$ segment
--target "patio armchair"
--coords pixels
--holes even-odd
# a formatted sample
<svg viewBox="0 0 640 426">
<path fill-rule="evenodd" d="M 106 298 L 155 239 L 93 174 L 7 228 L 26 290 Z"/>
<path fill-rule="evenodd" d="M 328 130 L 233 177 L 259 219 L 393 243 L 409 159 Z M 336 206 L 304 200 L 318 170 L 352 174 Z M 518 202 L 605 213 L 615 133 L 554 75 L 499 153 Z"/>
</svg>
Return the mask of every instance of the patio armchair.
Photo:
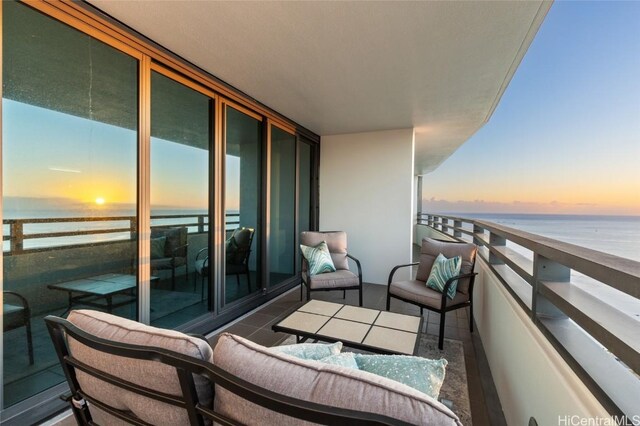
<svg viewBox="0 0 640 426">
<path fill-rule="evenodd" d="M 251 252 L 252 243 L 255 232 L 254 228 L 243 227 L 235 229 L 225 243 L 225 275 L 235 275 L 238 287 L 240 284 L 240 275 L 246 275 L 248 290 L 251 294 L 251 284 L 249 266 L 249 260 Z M 209 273 L 209 261 L 208 248 L 203 248 L 197 253 L 194 264 L 196 272 L 201 278 L 201 295 L 204 299 L 204 281 Z"/>
<path fill-rule="evenodd" d="M 165 270 L 171 270 L 172 276 L 172 291 L 175 290 L 176 269 L 185 266 L 185 275 L 188 275 L 188 231 L 187 227 L 155 227 L 151 229 L 151 240 L 164 238 L 164 250 L 161 250 L 155 257 L 152 249 L 150 265 L 152 271 Z"/>
<path fill-rule="evenodd" d="M 31 311 L 27 299 L 23 296 L 15 292 L 9 291 L 3 291 L 3 331 L 6 332 L 24 326 L 26 331 L 27 347 L 29 363 L 30 365 L 34 365 L 34 358 L 32 338 L 31 320 Z M 12 303 L 6 299 L 18 299 Z"/>
<path fill-rule="evenodd" d="M 67 320 L 52 316 L 45 317 L 45 321 L 71 392 L 63 398 L 69 402 L 78 425 L 130 423 L 134 424 L 183 425 L 226 424 L 294 425 L 314 423 L 338 425 L 385 425 L 434 424 L 450 426 L 462 426 L 457 416 L 441 403 L 421 392 L 398 382 L 367 372 L 276 353 L 260 345 L 227 333 L 220 336 L 213 351 L 204 338 L 149 326 L 102 312 L 81 310 L 71 312 Z"/>
<path fill-rule="evenodd" d="M 475 265 L 477 246 L 469 243 L 444 241 L 424 237 L 421 248 L 420 261 L 408 264 L 395 266 L 390 273 L 388 281 L 386 311 L 390 311 L 390 299 L 395 298 L 419 306 L 421 316 L 424 308 L 440 314 L 440 321 L 438 346 L 442 351 L 444 337 L 446 313 L 455 310 L 469 307 L 469 321 L 470 331 L 473 332 L 473 290 L 476 273 L 473 272 Z M 462 260 L 460 274 L 447 280 L 442 293 L 426 286 L 426 282 L 436 258 L 439 254 L 443 254 L 446 258 L 461 256 Z M 393 281 L 397 269 L 419 265 L 415 279 L 403 281 Z M 456 281 L 458 281 L 455 296 L 452 300 L 447 295 L 449 288 Z"/>
<path fill-rule="evenodd" d="M 301 301 L 303 298 L 303 287 L 306 287 L 307 301 L 310 300 L 312 291 L 325 291 L 342 290 L 344 299 L 346 296 L 346 290 L 358 290 L 359 294 L 359 306 L 363 305 L 362 286 L 362 270 L 360 261 L 347 252 L 347 236 L 346 232 L 341 231 L 319 232 L 307 231 L 300 234 L 300 244 L 308 246 L 314 247 L 324 241 L 327 245 L 336 271 L 313 275 L 308 274 L 309 266 L 307 260 L 301 255 L 302 266 Z M 358 271 L 357 275 L 350 271 L 348 259 L 352 259 L 356 264 Z"/>
</svg>

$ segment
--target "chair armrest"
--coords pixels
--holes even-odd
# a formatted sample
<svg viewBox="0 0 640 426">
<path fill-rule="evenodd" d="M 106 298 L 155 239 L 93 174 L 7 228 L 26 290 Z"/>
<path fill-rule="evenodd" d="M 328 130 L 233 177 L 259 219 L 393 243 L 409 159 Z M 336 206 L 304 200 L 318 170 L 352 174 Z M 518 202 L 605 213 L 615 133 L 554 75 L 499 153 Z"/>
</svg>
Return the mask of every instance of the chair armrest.
<svg viewBox="0 0 640 426">
<path fill-rule="evenodd" d="M 189 248 L 188 247 L 188 244 L 186 244 L 184 245 L 178 246 L 173 249 L 172 250 L 172 257 L 176 258 L 176 253 L 180 250 Z"/>
<path fill-rule="evenodd" d="M 399 269 L 405 267 L 409 267 L 419 265 L 419 262 L 412 262 L 414 263 L 398 265 L 393 268 L 390 273 L 388 281 L 388 285 L 390 285 L 392 283 L 395 272 Z"/>
<path fill-rule="evenodd" d="M 197 255 L 196 253 L 195 261 L 197 261 L 202 253 L 207 253 L 207 259 L 208 257 L 208 247 L 206 247 L 198 251 Z"/>
<path fill-rule="evenodd" d="M 466 273 L 468 274 L 463 274 L 456 276 L 453 277 L 447 280 L 443 289 L 442 294 L 442 308 L 443 310 L 446 305 L 446 298 L 450 287 L 453 283 L 454 282 L 460 279 L 467 278 L 472 278 L 479 274 L 476 273 Z M 472 291 L 472 286 L 470 286 L 470 291 Z"/>
<path fill-rule="evenodd" d="M 358 275 L 361 283 L 362 279 L 362 271 L 361 264 L 359 260 L 353 256 L 347 253 L 347 255 L 346 256 L 351 259 L 355 262 L 358 270 Z"/>
<path fill-rule="evenodd" d="M 27 310 L 29 309 L 29 305 L 27 299 L 23 296 L 15 292 L 9 291 L 3 291 L 4 296 L 5 295 L 11 295 L 19 299 L 21 305 Z"/>
</svg>

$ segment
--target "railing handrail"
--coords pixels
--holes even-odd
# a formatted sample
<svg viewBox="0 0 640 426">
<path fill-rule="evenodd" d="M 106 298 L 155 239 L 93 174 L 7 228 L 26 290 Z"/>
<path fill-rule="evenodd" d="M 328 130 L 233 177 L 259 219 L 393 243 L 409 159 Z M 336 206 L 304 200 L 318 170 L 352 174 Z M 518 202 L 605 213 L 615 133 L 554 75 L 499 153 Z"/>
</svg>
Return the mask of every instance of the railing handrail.
<svg viewBox="0 0 640 426">
<path fill-rule="evenodd" d="M 464 241 L 463 234 L 470 235 L 475 243 L 484 247 L 478 254 L 513 298 L 530 316 L 533 322 L 560 352 L 574 370 L 598 396 L 610 412 L 621 414 L 635 413 L 638 401 L 631 395 L 640 393 L 640 323 L 637 318 L 640 307 L 640 262 L 611 254 L 542 236 L 485 220 L 429 213 L 418 213 L 417 224 L 427 226 L 458 241 Z M 532 252 L 533 260 L 506 245 L 510 241 Z M 572 270 L 598 281 L 594 283 L 579 275 L 571 276 Z M 473 225 L 473 232 L 463 228 L 463 223 Z M 624 295 L 613 292 L 607 287 L 621 291 Z"/>
<path fill-rule="evenodd" d="M 608 253 L 539 235 L 483 220 L 444 215 L 430 214 L 421 214 L 421 216 L 430 216 L 468 223 L 480 227 L 541 255 L 547 258 L 552 259 L 576 271 L 602 282 L 609 281 L 615 284 L 605 283 L 636 298 L 640 298 L 640 288 L 637 284 L 640 279 L 640 262 Z"/>
<path fill-rule="evenodd" d="M 38 250 L 46 250 L 60 247 L 60 245 L 52 244 L 44 247 L 30 248 L 24 249 L 24 240 L 35 240 L 49 238 L 58 238 L 108 234 L 129 232 L 132 239 L 136 235 L 138 219 L 136 214 L 130 216 L 63 217 L 47 218 L 29 218 L 3 219 L 3 225 L 9 225 L 9 235 L 2 234 L 2 241 L 10 241 L 10 249 L 6 254 L 18 254 Z M 65 230 L 53 232 L 40 232 L 24 233 L 24 225 L 39 224 L 53 224 L 95 222 L 121 222 L 128 221 L 130 226 L 99 229 L 71 230 Z M 152 220 L 195 218 L 196 222 L 184 222 L 172 224 L 164 224 L 152 225 L 151 228 L 170 226 L 183 226 L 189 228 L 197 228 L 196 233 L 204 233 L 204 228 L 210 224 L 204 222 L 209 213 L 196 213 L 192 214 L 163 214 L 150 216 Z M 238 218 L 234 220 L 225 220 L 225 226 L 239 224 L 240 212 L 225 212 L 225 218 Z M 63 244 L 62 247 L 70 247 L 81 246 L 94 243 Z"/>
</svg>

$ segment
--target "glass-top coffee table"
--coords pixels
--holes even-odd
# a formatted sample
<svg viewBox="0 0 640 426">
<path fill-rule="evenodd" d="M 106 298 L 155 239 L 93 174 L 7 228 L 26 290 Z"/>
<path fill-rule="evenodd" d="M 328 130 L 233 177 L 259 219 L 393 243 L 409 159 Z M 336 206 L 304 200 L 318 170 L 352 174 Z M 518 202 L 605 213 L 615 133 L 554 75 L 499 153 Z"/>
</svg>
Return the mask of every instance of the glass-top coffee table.
<svg viewBox="0 0 640 426">
<path fill-rule="evenodd" d="M 416 355 L 422 327 L 423 317 L 407 315 L 316 300 L 311 300 L 293 312 L 286 315 L 271 327 L 273 331 L 287 333 L 297 336 L 299 343 L 311 339 L 329 342 L 341 341 L 345 346 L 381 354 L 393 354 Z"/>
</svg>

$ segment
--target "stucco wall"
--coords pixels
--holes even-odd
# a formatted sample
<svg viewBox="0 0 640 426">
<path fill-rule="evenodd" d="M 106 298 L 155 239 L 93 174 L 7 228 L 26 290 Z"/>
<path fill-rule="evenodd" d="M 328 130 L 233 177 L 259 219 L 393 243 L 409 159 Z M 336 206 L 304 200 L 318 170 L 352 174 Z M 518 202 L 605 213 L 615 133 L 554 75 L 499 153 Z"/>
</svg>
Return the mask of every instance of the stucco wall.
<svg viewBox="0 0 640 426">
<path fill-rule="evenodd" d="M 476 270 L 479 274 L 474 291 L 474 316 L 504 413 L 508 425 L 527 425 L 530 417 L 535 417 L 539 425 L 572 424 L 561 421 L 558 416 L 578 416 L 582 418 L 608 417 L 606 411 L 536 327 L 528 316 L 512 298 L 488 267 L 482 260 L 478 260 Z"/>
<path fill-rule="evenodd" d="M 385 284 L 392 266 L 411 261 L 414 210 L 413 201 L 414 184 L 413 169 L 413 129 L 396 130 L 329 136 L 322 136 L 320 164 L 320 230 L 343 230 L 347 232 L 349 251 L 362 262 L 364 282 Z"/>
</svg>

